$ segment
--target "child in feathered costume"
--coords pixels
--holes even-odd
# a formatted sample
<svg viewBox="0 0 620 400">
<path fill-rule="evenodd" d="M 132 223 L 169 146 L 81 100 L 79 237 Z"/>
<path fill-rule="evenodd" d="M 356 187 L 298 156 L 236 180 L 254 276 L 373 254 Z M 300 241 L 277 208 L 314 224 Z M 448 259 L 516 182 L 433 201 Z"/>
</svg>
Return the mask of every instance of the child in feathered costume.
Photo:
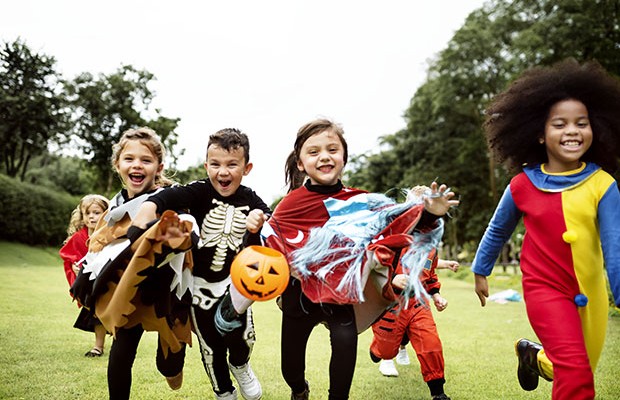
<svg viewBox="0 0 620 400">
<path fill-rule="evenodd" d="M 145 127 L 125 131 L 120 140 L 114 147 L 113 164 L 125 187 L 110 201 L 110 209 L 103 215 L 90 239 L 89 248 L 81 270 L 70 292 L 97 317 L 114 338 L 108 361 L 108 390 L 111 399 L 129 399 L 133 365 L 139 343 L 144 331 L 157 331 L 159 338 L 156 360 L 157 367 L 173 390 L 181 387 L 186 344 L 191 344 L 191 324 L 189 316 L 192 294 L 191 254 L 187 253 L 196 239 L 195 222 L 191 216 L 181 216 L 172 211 L 166 211 L 158 222 L 145 231 L 131 226 L 141 204 L 164 185 L 173 183 L 163 175 L 165 151 L 160 139 L 153 130 Z"/>
<path fill-rule="evenodd" d="M 306 124 L 299 130 L 293 151 L 287 161 L 286 170 L 290 191 L 279 204 L 262 232 L 267 244 L 285 254 L 290 264 L 292 277 L 281 299 L 283 315 L 282 326 L 282 375 L 291 389 L 293 399 L 308 399 L 309 387 L 304 377 L 307 340 L 317 323 L 325 323 L 330 330 L 331 350 L 329 399 L 348 399 L 355 366 L 357 347 L 357 334 L 367 328 L 397 300 L 390 285 L 393 266 L 400 260 L 411 268 L 411 273 L 416 277 L 406 291 L 408 297 L 425 295 L 417 277 L 431 248 L 437 245 L 443 231 L 440 217 L 458 203 L 445 185 L 431 184 L 431 193 L 423 203 L 410 202 L 399 204 L 384 196 L 344 187 L 340 179 L 347 157 L 347 145 L 341 127 L 328 120 L 321 119 Z M 420 235 L 413 236 L 414 227 L 420 231 Z"/>
</svg>

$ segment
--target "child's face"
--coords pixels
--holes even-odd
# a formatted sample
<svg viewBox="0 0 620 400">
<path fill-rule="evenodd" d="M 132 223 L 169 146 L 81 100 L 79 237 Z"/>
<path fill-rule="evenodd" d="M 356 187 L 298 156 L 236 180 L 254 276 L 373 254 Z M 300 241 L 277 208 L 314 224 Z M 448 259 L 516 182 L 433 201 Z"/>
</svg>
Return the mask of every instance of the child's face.
<svg viewBox="0 0 620 400">
<path fill-rule="evenodd" d="M 545 126 L 544 141 L 547 153 L 548 163 L 545 167 L 550 172 L 564 172 L 578 168 L 581 164 L 581 158 L 591 146 L 593 138 L 593 134 L 588 116 L 588 111 L 585 105 L 581 101 L 571 99 L 561 101 L 553 105 L 550 110 Z"/>
<path fill-rule="evenodd" d="M 116 169 L 127 190 L 129 198 L 132 198 L 155 188 L 155 180 L 157 176 L 163 169 L 163 164 L 158 162 L 156 155 L 152 153 L 148 146 L 144 145 L 138 140 L 129 140 L 121 152 L 119 158 L 116 164 Z"/>
<path fill-rule="evenodd" d="M 204 164 L 209 179 L 214 188 L 221 196 L 226 197 L 233 195 L 241 185 L 242 178 L 250 172 L 253 165 L 245 162 L 245 154 L 244 149 L 240 147 L 229 151 L 217 145 L 212 144 L 207 150 L 207 160 Z"/>
<path fill-rule="evenodd" d="M 101 208 L 98 204 L 94 203 L 88 206 L 85 210 L 82 210 L 83 222 L 86 227 L 91 231 L 94 229 L 105 210 Z"/>
<path fill-rule="evenodd" d="M 328 130 L 327 130 L 309 137 L 304 143 L 301 148 L 297 165 L 299 171 L 304 172 L 309 178 L 311 183 L 317 185 L 323 185 L 327 186 L 336 184 L 340 178 L 345 165 L 344 158 L 344 148 L 338 135 Z"/>
</svg>

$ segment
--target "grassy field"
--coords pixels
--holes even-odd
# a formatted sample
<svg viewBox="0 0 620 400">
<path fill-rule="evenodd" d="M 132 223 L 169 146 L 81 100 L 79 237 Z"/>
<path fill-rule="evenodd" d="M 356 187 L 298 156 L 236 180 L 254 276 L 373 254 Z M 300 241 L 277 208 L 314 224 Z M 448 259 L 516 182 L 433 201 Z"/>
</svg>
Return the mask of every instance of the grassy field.
<svg viewBox="0 0 620 400">
<path fill-rule="evenodd" d="M 71 301 L 61 262 L 54 249 L 41 249 L 0 241 L 0 374 L 0 399 L 107 399 L 106 366 L 111 340 L 107 339 L 105 355 L 97 360 L 82 356 L 93 345 L 94 335 L 71 328 L 79 310 Z M 468 272 L 460 272 L 463 280 L 454 279 L 449 273 L 442 273 L 442 293 L 451 303 L 446 311 L 435 314 L 444 349 L 446 364 L 446 393 L 454 399 L 550 399 L 551 383 L 542 380 L 537 391 L 525 392 L 521 390 L 516 379 L 516 358 L 512 347 L 516 338 L 534 336 L 525 316 L 524 303 L 491 304 L 482 310 L 473 291 L 472 280 Z M 184 386 L 178 391 L 172 392 L 155 368 L 156 333 L 145 333 L 133 371 L 132 399 L 214 399 L 213 394 L 200 360 L 197 342 L 187 353 Z M 368 400 L 429 399 L 428 388 L 422 380 L 413 350 L 408 348 L 413 364 L 399 367 L 400 377 L 384 378 L 367 355 L 372 335 L 369 330 L 360 335 L 357 365 L 350 398 Z M 265 400 L 289 399 L 290 393 L 279 372 L 279 343 L 280 313 L 274 301 L 254 305 L 257 340 L 252 358 L 252 365 L 263 386 Z M 596 373 L 597 399 L 606 400 L 618 399 L 620 391 L 620 318 L 610 318 L 606 346 Z M 328 331 L 320 325 L 314 331 L 309 344 L 307 374 L 311 389 L 311 399 L 327 399 L 329 347 Z M 492 292 L 516 285 L 518 276 L 493 276 L 491 283 Z"/>
</svg>

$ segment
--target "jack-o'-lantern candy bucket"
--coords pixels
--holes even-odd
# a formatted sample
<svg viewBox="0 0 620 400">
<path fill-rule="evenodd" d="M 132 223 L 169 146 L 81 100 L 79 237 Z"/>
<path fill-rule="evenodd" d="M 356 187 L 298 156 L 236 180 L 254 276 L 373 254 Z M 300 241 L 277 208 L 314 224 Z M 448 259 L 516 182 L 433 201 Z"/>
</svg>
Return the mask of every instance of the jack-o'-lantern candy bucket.
<svg viewBox="0 0 620 400">
<path fill-rule="evenodd" d="M 237 254 L 231 265 L 230 275 L 233 283 L 236 288 L 242 295 L 251 300 L 258 301 L 264 301 L 269 300 L 279 295 L 286 289 L 289 279 L 290 272 L 288 264 L 284 255 L 278 251 L 264 246 L 248 246 Z"/>
</svg>

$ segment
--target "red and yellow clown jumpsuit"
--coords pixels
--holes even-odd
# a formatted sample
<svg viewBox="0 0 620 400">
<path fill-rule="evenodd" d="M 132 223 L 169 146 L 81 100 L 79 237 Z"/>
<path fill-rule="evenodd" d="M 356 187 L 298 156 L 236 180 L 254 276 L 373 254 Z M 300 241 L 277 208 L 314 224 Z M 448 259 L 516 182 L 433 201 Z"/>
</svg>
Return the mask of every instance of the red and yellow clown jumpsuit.
<svg viewBox="0 0 620 400">
<path fill-rule="evenodd" d="M 482 239 L 472 267 L 474 273 L 486 276 L 490 274 L 501 249 L 522 216 L 526 231 L 522 246 L 521 265 L 523 290 L 528 318 L 552 365 L 553 392 L 552 399 L 594 399 L 594 383 L 593 374 L 603 348 L 609 308 L 604 272 L 606 268 L 616 305 L 620 305 L 620 195 L 616 181 L 596 164 L 584 163 L 578 169 L 559 174 L 546 173 L 542 165 L 527 167 L 510 182 Z M 552 369 L 542 364 L 543 372 Z"/>
<path fill-rule="evenodd" d="M 406 333 L 415 351 L 420 364 L 422 376 L 425 382 L 436 380 L 444 380 L 444 362 L 442 346 L 428 301 L 425 297 L 422 301 L 412 298 L 406 306 L 397 304 L 372 326 L 373 338 L 369 351 L 378 358 L 385 359 L 392 359 L 397 355 L 403 336 Z M 437 253 L 434 249 L 429 255 L 425 266 L 420 276 L 425 289 L 431 296 L 439 291 L 441 285 L 435 271 L 437 264 Z M 403 268 L 400 263 L 396 270 L 397 275 L 404 273 Z"/>
</svg>

